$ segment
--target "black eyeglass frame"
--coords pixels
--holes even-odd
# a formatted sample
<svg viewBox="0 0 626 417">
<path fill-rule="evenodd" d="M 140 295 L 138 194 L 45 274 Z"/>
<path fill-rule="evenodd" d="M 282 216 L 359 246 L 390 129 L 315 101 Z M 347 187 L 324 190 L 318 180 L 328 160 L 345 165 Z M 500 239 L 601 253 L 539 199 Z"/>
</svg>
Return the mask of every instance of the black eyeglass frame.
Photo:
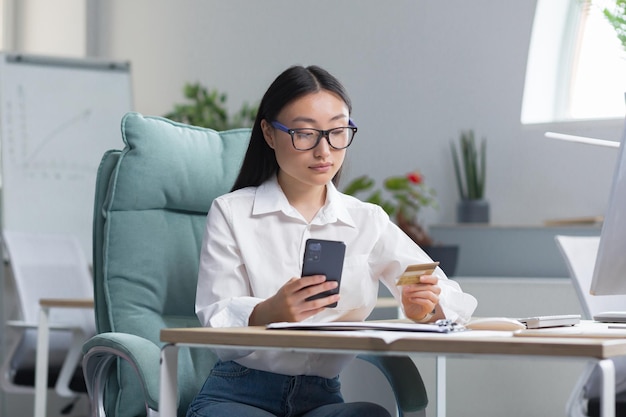
<svg viewBox="0 0 626 417">
<path fill-rule="evenodd" d="M 345 149 L 350 146 L 358 130 L 358 128 L 350 118 L 349 121 L 349 126 L 342 126 L 326 130 L 310 128 L 289 128 L 277 121 L 272 121 L 270 125 L 290 135 L 291 137 L 292 145 L 296 150 L 303 151 L 307 151 L 313 149 L 318 146 L 322 138 L 324 137 L 331 148 L 338 150 Z M 319 134 L 314 144 L 310 148 L 302 149 L 295 146 L 294 134 L 304 130 L 310 130 L 317 131 Z M 352 129 L 353 133 L 351 138 L 347 145 L 343 147 L 336 147 L 332 145 L 329 135 L 333 131 L 337 129 L 347 129 L 345 128 Z"/>
</svg>

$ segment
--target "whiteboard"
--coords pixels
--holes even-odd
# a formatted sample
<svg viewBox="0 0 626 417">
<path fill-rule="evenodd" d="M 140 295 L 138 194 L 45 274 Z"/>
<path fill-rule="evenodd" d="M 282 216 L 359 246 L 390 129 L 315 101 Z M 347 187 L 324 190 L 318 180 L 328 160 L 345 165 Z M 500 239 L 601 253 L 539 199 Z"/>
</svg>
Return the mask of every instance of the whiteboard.
<svg viewBox="0 0 626 417">
<path fill-rule="evenodd" d="M 0 149 L 2 154 L 1 185 L 1 227 L 8 230 L 51 233 L 70 233 L 79 237 L 87 257 L 91 259 L 93 206 L 96 174 L 102 156 L 106 150 L 123 148 L 119 124 L 123 115 L 132 109 L 132 97 L 130 64 L 92 60 L 0 53 Z"/>
</svg>

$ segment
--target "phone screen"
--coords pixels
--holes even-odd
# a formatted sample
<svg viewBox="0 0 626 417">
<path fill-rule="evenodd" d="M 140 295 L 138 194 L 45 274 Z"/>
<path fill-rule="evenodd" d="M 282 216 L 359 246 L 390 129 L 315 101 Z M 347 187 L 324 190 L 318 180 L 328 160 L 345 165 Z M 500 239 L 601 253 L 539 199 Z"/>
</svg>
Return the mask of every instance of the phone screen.
<svg viewBox="0 0 626 417">
<path fill-rule="evenodd" d="M 327 280 L 333 280 L 340 283 L 346 247 L 344 243 L 340 241 L 336 241 L 315 239 L 307 239 L 305 246 L 304 258 L 302 272 L 301 276 L 320 275 L 325 275 Z M 339 292 L 339 285 L 334 289 L 320 293 L 308 298 L 307 300 L 322 298 Z M 333 303 L 326 307 L 336 307 L 337 303 Z"/>
</svg>

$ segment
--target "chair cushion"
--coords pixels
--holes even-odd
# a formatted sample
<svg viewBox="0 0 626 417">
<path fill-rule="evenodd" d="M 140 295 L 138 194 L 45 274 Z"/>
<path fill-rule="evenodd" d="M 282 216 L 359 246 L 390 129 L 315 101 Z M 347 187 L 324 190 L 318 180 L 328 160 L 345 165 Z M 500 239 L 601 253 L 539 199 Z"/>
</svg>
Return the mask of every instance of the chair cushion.
<svg viewBox="0 0 626 417">
<path fill-rule="evenodd" d="M 176 123 L 164 118 L 154 117 L 145 117 L 136 113 L 129 113 L 122 119 L 122 138 L 127 147 L 122 158 L 126 160 L 119 167 L 116 183 L 115 200 L 111 206 L 111 210 L 140 210 L 159 209 L 176 210 L 206 213 L 213 199 L 229 190 L 237 175 L 247 147 L 250 133 L 250 129 L 238 129 L 222 132 Z M 136 185 L 138 180 L 144 185 L 139 191 Z"/>
</svg>

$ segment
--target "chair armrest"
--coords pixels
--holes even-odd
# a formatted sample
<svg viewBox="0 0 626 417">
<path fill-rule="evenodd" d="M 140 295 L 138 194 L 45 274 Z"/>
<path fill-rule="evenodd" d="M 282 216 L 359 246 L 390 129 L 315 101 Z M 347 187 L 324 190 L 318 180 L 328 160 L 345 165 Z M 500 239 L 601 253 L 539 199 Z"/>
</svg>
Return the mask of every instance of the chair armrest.
<svg viewBox="0 0 626 417">
<path fill-rule="evenodd" d="M 124 359 L 131 365 L 140 380 L 145 397 L 146 409 L 158 410 L 160 347 L 148 340 L 135 335 L 115 332 L 100 333 L 83 344 L 83 370 L 93 408 L 102 409 L 104 388 L 110 366 L 115 363 L 116 358 Z"/>
<path fill-rule="evenodd" d="M 33 329 L 37 329 L 39 324 L 35 323 L 31 323 L 23 321 L 15 320 L 7 320 L 6 325 L 10 327 L 16 328 L 29 329 L 27 328 Z"/>
<path fill-rule="evenodd" d="M 358 358 L 366 361 L 377 367 L 386 377 L 395 395 L 399 410 L 403 413 L 408 412 L 420 411 L 426 408 L 428 404 L 428 398 L 424 384 L 418 369 L 413 361 L 408 356 L 381 356 L 360 354 Z"/>
</svg>

